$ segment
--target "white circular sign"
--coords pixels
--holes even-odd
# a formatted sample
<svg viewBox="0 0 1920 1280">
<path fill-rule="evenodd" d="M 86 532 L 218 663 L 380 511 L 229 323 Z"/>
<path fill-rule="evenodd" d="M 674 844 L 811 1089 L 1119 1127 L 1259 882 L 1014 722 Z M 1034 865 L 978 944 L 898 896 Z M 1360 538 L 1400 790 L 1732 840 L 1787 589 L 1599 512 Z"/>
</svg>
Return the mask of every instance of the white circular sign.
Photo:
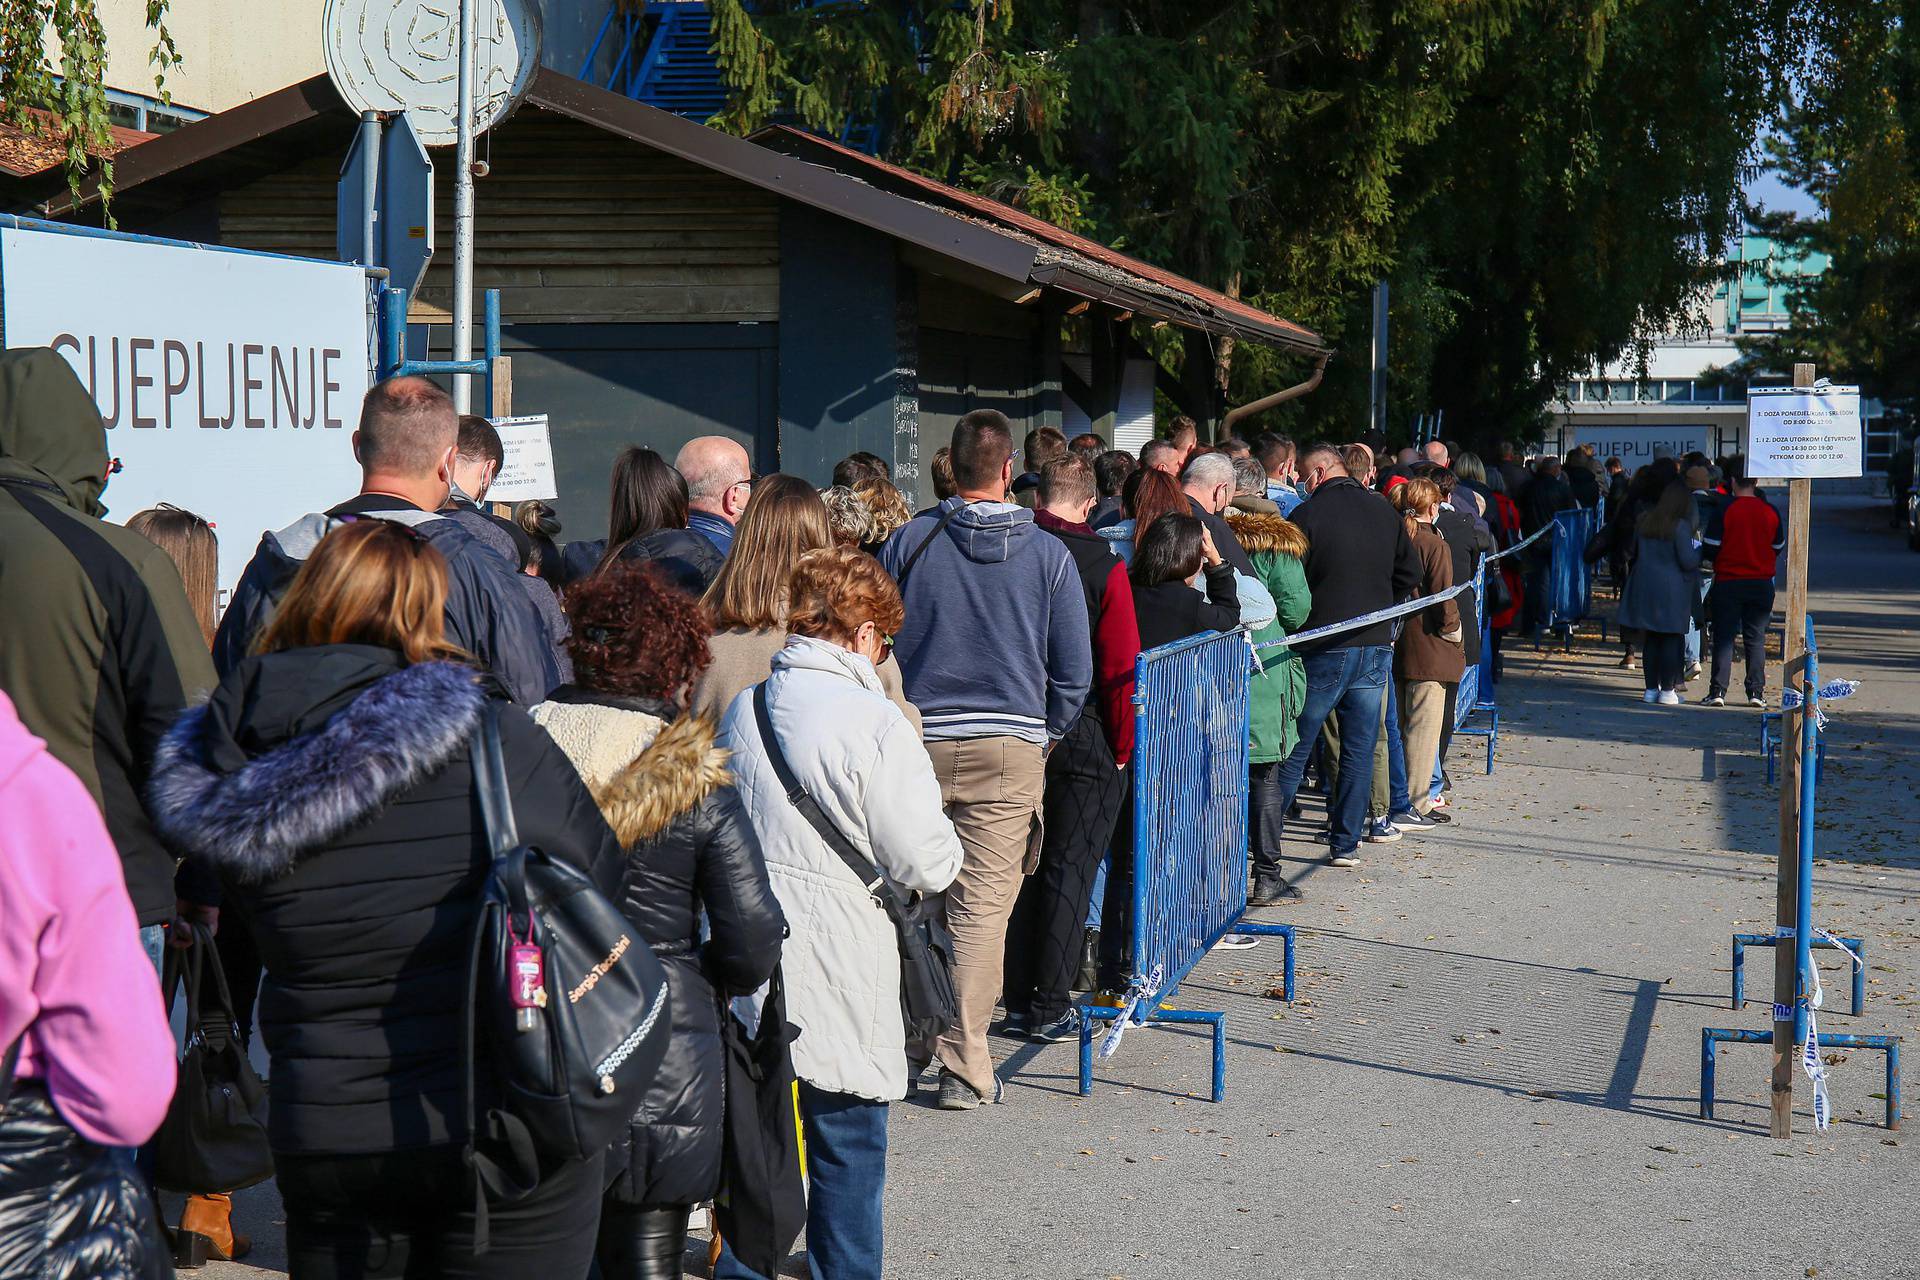
<svg viewBox="0 0 1920 1280">
<path fill-rule="evenodd" d="M 427 146 L 450 146 L 456 142 L 459 0 L 327 0 L 323 26 L 327 66 L 332 82 L 345 101 L 357 111 L 406 112 L 417 137 Z M 540 25 L 537 11 L 525 0 L 473 0 L 475 29 L 473 73 L 475 134 L 503 121 L 521 101 L 539 64 Z"/>
</svg>

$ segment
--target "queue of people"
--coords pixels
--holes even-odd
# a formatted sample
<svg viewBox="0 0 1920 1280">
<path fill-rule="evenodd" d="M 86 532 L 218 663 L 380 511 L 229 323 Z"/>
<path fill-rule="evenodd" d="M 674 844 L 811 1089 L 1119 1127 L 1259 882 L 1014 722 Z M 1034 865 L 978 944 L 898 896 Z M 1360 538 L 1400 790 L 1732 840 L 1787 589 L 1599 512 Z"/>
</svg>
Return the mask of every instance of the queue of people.
<svg viewBox="0 0 1920 1280">
<path fill-rule="evenodd" d="M 1504 471 L 1440 444 L 1385 462 L 1367 445 L 1300 444 L 1276 435 L 1203 447 L 1186 420 L 1132 457 L 1094 436 L 1015 435 L 998 411 L 967 413 L 932 466 L 937 505 L 915 515 L 881 457 L 851 454 L 822 489 L 791 475 L 756 476 L 737 442 L 701 437 L 668 459 L 637 445 L 611 461 L 608 537 L 567 542 L 551 505 L 489 508 L 499 436 L 423 379 L 394 378 L 369 390 L 354 439 L 360 491 L 264 536 L 217 620 L 213 529 L 189 513 L 160 508 L 118 528 L 101 518 L 108 459 L 98 411 L 53 352 L 0 353 L 0 586 L 46 603 L 0 620 L 0 787 L 84 793 L 100 821 L 53 830 L 34 804 L 3 811 L 5 935 L 52 938 L 37 955 L 0 947 L 8 990 L 0 1036 L 47 1159 L 18 1166 L 0 1199 L 72 1187 L 76 1160 L 137 1185 L 141 1175 L 109 1150 L 148 1142 L 166 1110 L 164 952 L 210 936 L 244 1045 L 257 1029 L 270 1064 L 266 1126 L 294 1276 L 677 1275 L 690 1212 L 741 1187 L 729 1133 L 728 1047 L 784 1008 L 808 1167 L 806 1230 L 812 1273 L 827 1280 L 879 1277 L 889 1106 L 927 1087 L 938 1109 L 962 1113 L 1003 1099 L 989 1037 L 1078 1038 L 1074 992 L 1128 983 L 1135 662 L 1144 649 L 1244 628 L 1259 645 L 1251 699 L 1250 904 L 1300 897 L 1283 872 L 1283 833 L 1310 772 L 1329 794 L 1325 864 L 1359 866 L 1361 847 L 1450 823 L 1444 746 L 1475 623 L 1453 600 L 1293 646 L 1289 637 L 1446 592 L 1561 499 L 1557 459 L 1512 495 Z M 628 1053 L 665 1017 L 659 1063 L 605 1149 L 563 1158 L 517 1143 L 510 1077 L 473 1011 L 506 995 L 475 982 L 477 923 L 495 873 L 502 802 L 523 846 L 561 867 L 625 921 L 621 943 L 580 989 L 547 992 L 531 932 L 515 945 L 518 1026 L 539 1026 L 544 999 L 580 996 L 626 955 L 658 962 L 665 1003 L 634 1022 Z M 1776 531 L 1739 490 L 1696 543 L 1693 498 L 1664 489 L 1635 519 L 1649 670 L 1672 671 L 1680 614 L 1665 610 L 1703 554 L 1728 573 L 1714 613 L 1748 629 L 1761 608 L 1759 551 Z M 903 1005 L 902 937 L 882 898 L 934 913 L 951 968 L 952 1017 L 913 1035 Z M 246 1254 L 222 1186 L 189 1200 L 171 1246 L 183 1265 Z M 79 930 L 104 939 L 83 961 L 64 959 Z M 49 858 L 93 869 L 50 887 Z M 728 1250 L 719 1275 L 758 1274 Z"/>
</svg>

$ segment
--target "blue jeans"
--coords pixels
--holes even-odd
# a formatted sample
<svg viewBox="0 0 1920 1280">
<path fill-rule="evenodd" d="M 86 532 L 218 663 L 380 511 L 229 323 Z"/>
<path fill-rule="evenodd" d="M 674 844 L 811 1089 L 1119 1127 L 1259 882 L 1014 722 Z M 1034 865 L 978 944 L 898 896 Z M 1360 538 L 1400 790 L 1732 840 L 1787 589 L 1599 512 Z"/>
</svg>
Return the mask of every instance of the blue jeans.
<svg viewBox="0 0 1920 1280">
<path fill-rule="evenodd" d="M 1388 816 L 1407 813 L 1412 807 L 1399 712 L 1393 679 L 1386 682 L 1386 743 L 1388 770 L 1389 806 Z"/>
<path fill-rule="evenodd" d="M 1352 853 L 1360 841 L 1371 785 L 1373 757 L 1393 654 L 1389 646 L 1366 646 L 1335 649 L 1302 656 L 1307 680 L 1306 698 L 1298 723 L 1299 739 L 1294 750 L 1279 768 L 1280 812 L 1285 812 L 1295 800 L 1307 761 L 1330 714 L 1340 716 L 1340 756 L 1336 789 L 1330 803 L 1332 850 L 1335 854 Z"/>
<path fill-rule="evenodd" d="M 1110 849 L 1108 854 L 1100 860 L 1096 867 L 1085 925 L 1089 929 L 1100 929 L 1102 924 L 1105 888 L 1113 854 Z M 1130 793 L 1124 803 L 1131 804 Z"/>
<path fill-rule="evenodd" d="M 887 1141 L 888 1104 L 815 1088 L 802 1081 L 798 1090 L 804 1130 L 808 1184 L 807 1251 L 811 1275 L 817 1280 L 882 1280 L 882 1209 Z M 723 1249 L 715 1280 L 764 1280 Z"/>
</svg>

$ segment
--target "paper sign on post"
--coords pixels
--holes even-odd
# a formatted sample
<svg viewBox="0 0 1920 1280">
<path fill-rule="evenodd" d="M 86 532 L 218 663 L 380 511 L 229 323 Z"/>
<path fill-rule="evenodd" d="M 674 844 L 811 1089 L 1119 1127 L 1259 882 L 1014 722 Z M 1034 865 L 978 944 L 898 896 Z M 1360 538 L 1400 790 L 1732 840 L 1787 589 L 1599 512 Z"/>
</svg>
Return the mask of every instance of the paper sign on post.
<svg viewBox="0 0 1920 1280">
<path fill-rule="evenodd" d="M 498 475 L 487 493 L 487 501 L 509 503 L 532 499 L 551 500 L 558 496 L 547 415 L 531 415 L 490 419 L 502 441 L 504 460 Z"/>
<path fill-rule="evenodd" d="M 1859 477 L 1863 474 L 1862 431 L 1858 387 L 1831 386 L 1818 389 L 1775 387 L 1748 389 L 1748 474 L 1757 477 L 1794 478 Z"/>
</svg>

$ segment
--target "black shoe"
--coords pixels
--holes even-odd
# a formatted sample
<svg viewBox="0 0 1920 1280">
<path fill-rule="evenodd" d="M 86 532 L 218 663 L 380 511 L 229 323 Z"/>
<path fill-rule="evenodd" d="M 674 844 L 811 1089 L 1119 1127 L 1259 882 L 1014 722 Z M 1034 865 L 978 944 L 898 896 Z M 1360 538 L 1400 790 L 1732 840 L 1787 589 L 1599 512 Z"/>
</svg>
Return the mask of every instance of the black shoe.
<svg viewBox="0 0 1920 1280">
<path fill-rule="evenodd" d="M 1300 889 L 1278 874 L 1257 875 L 1248 900 L 1249 906 L 1267 906 L 1290 900 L 1295 901 L 1302 900 L 1304 896 Z"/>
</svg>

